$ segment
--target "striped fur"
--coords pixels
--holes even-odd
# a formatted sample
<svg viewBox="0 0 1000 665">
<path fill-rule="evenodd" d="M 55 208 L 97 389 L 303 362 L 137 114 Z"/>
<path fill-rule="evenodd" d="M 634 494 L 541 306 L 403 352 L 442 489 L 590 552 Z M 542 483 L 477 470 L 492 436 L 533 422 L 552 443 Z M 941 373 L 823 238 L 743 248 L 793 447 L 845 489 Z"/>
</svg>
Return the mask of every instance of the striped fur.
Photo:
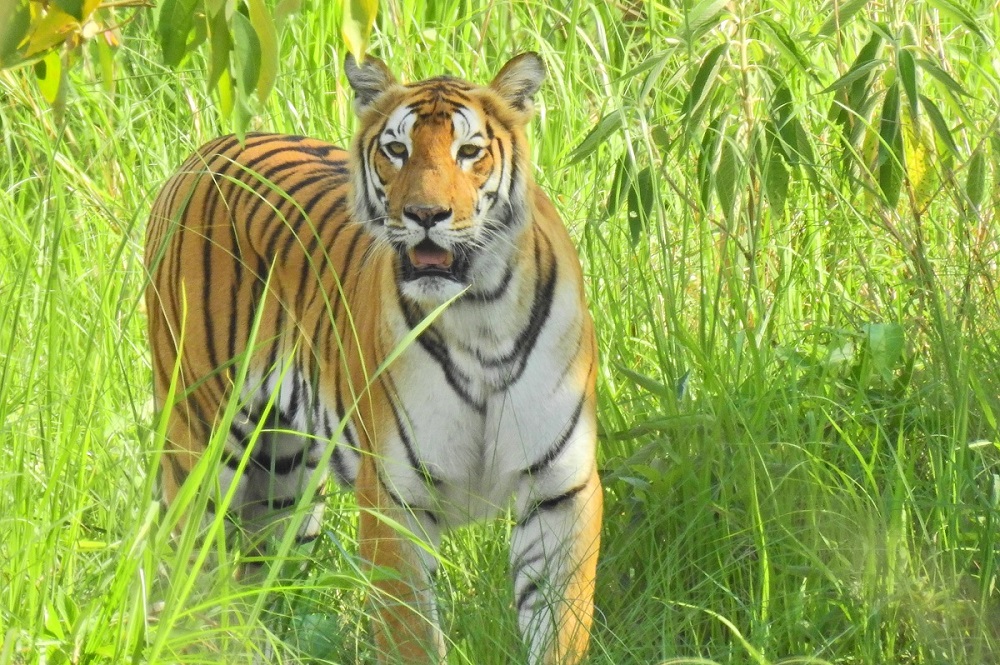
<svg viewBox="0 0 1000 665">
<path fill-rule="evenodd" d="M 277 510 L 296 505 L 311 476 L 354 487 L 359 502 L 361 554 L 373 564 L 397 569 L 399 578 L 379 581 L 371 599 L 379 617 L 373 630 L 384 662 L 442 662 L 445 642 L 436 624 L 432 580 L 437 561 L 393 527 L 402 523 L 433 550 L 445 530 L 496 514 L 512 503 L 516 519 L 510 557 L 514 604 L 532 663 L 576 663 L 587 647 L 603 499 L 595 464 L 595 407 L 596 347 L 577 255 L 552 203 L 531 180 L 524 130 L 545 71 L 537 54 L 522 54 L 508 63 L 488 87 L 444 77 L 402 86 L 377 59 L 345 63 L 361 125 L 349 152 L 306 137 L 263 134 L 216 139 L 195 153 L 166 184 L 152 208 L 145 259 L 151 277 L 147 298 L 157 408 L 169 413 L 162 469 L 165 498 L 173 500 L 218 427 L 228 427 L 215 497 L 234 491 L 229 516 L 254 530 L 274 522 Z M 452 301 L 380 374 L 384 361 L 437 307 Z M 297 535 L 304 541 L 318 534 L 323 504 L 315 503 Z M 233 399 L 237 407 L 230 425 L 222 415 Z M 175 399 L 167 404 L 175 371 Z"/>
</svg>

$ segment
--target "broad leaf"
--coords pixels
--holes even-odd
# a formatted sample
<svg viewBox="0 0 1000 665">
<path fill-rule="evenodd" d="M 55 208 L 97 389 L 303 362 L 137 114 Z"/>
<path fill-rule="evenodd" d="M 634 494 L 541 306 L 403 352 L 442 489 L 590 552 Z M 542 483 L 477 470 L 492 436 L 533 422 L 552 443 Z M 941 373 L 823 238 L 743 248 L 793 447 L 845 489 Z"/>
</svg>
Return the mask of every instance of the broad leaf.
<svg viewBox="0 0 1000 665">
<path fill-rule="evenodd" d="M 368 45 L 369 38 L 377 12 L 378 0 L 344 0 L 344 12 L 342 28 L 342 35 L 350 51 L 358 62 L 362 61 Z"/>
<path fill-rule="evenodd" d="M 984 151 L 978 147 L 973 153 L 970 160 L 966 183 L 966 195 L 973 206 L 978 209 L 983 201 L 985 192 L 986 166 Z"/>
<path fill-rule="evenodd" d="M 235 74 L 239 89 L 243 95 L 249 95 L 254 89 L 259 79 L 261 68 L 261 51 L 260 42 L 256 33 L 248 18 L 241 13 L 235 12 L 232 19 L 233 30 Z"/>
<path fill-rule="evenodd" d="M 567 164 L 571 165 L 577 163 L 591 154 L 611 135 L 622 127 L 622 117 L 620 111 L 615 110 L 601 118 L 595 126 L 574 150 L 568 156 Z"/>
<path fill-rule="evenodd" d="M 634 247 L 642 236 L 642 232 L 647 228 L 655 199 L 654 184 L 650 167 L 646 167 L 639 172 L 628 191 L 628 215 L 631 243 Z"/>
<path fill-rule="evenodd" d="M 721 64 L 721 60 L 728 48 L 728 43 L 722 43 L 713 48 L 703 59 L 684 103 L 684 113 L 686 117 L 686 123 L 689 131 L 693 130 L 699 116 L 697 112 L 714 86 Z"/>
<path fill-rule="evenodd" d="M 157 31 L 165 65 L 175 69 L 183 59 L 187 52 L 187 42 L 189 34 L 193 25 L 194 11 L 198 4 L 198 0 L 165 0 L 160 7 L 157 27 Z"/>
<path fill-rule="evenodd" d="M 933 101 L 920 94 L 920 101 L 937 135 L 949 150 L 954 154 L 958 155 L 958 148 L 953 138 L 947 123 L 940 111 Z"/>
<path fill-rule="evenodd" d="M 259 39 L 260 49 L 260 71 L 256 89 L 258 100 L 263 103 L 270 93 L 276 80 L 278 68 L 278 40 L 276 27 L 263 0 L 248 0 L 249 19 Z"/>
<path fill-rule="evenodd" d="M 844 4 L 836 0 L 831 5 L 831 11 L 828 17 L 817 32 L 817 36 L 830 36 L 837 30 L 842 30 L 859 11 L 867 4 L 869 0 L 852 0 Z"/>
<path fill-rule="evenodd" d="M 918 116 L 918 92 L 916 68 L 912 54 L 906 48 L 899 48 L 897 55 L 897 73 L 901 81 L 909 103 L 909 107 L 910 113 L 915 120 Z"/>
<path fill-rule="evenodd" d="M 878 179 L 879 185 L 889 207 L 895 207 L 898 201 L 902 180 L 903 151 L 899 104 L 900 100 L 899 86 L 897 81 L 887 90 L 882 109 L 879 127 L 878 170 Z"/>
</svg>

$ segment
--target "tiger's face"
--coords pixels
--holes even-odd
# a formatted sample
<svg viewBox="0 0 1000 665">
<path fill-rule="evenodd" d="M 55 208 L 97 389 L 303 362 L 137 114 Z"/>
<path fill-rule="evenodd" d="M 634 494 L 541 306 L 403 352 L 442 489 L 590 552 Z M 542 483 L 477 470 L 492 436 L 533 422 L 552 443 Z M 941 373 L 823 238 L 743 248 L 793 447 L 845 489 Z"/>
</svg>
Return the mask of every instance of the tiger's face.
<svg viewBox="0 0 1000 665">
<path fill-rule="evenodd" d="M 382 62 L 370 57 L 359 67 L 349 55 L 345 67 L 356 96 L 355 104 L 362 126 L 352 146 L 355 217 L 397 255 L 400 293 L 416 301 L 436 304 L 467 290 L 486 293 L 509 272 L 515 237 L 525 226 L 527 217 L 527 150 L 523 128 L 532 115 L 531 98 L 544 78 L 544 67 L 536 54 L 524 54 L 508 63 L 489 86 L 481 87 L 455 78 L 441 77 L 404 86 L 395 81 Z"/>
</svg>

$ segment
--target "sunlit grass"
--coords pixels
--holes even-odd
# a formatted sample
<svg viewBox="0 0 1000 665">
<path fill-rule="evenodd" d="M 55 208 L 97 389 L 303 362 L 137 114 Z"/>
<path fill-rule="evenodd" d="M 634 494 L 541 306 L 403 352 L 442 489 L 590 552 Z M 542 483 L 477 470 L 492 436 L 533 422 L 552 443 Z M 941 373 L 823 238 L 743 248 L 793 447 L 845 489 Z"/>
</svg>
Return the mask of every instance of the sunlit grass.
<svg viewBox="0 0 1000 665">
<path fill-rule="evenodd" d="M 1000 462 L 996 417 L 1000 407 L 997 196 L 997 81 L 990 48 L 955 15 L 913 2 L 897 9 L 873 3 L 827 39 L 813 39 L 831 11 L 817 3 L 742 3 L 715 17 L 653 3 L 636 12 L 614 3 L 426 3 L 385 1 L 372 50 L 406 79 L 450 72 L 485 82 L 514 52 L 538 49 L 550 68 L 532 133 L 536 179 L 551 193 L 581 249 L 602 355 L 600 392 L 601 458 L 607 503 L 591 659 L 595 663 L 991 663 L 1000 655 L 1000 597 L 996 591 Z M 145 20 L 139 20 L 119 55 L 115 98 L 107 99 L 89 62 L 77 67 L 62 129 L 23 72 L 0 74 L 0 562 L 0 662 L 244 662 L 266 652 L 271 660 L 353 663 L 371 659 L 363 598 L 366 579 L 355 557 L 355 507 L 349 495 L 333 495 L 323 536 L 312 550 L 292 551 L 259 588 L 231 580 L 236 558 L 221 542 L 171 537 L 153 488 L 156 451 L 143 311 L 141 245 L 150 201 L 165 178 L 196 145 L 226 130 L 205 90 L 198 61 L 173 74 L 161 66 Z M 874 29 L 870 19 L 931 46 L 970 96 L 961 108 L 929 74 L 920 78 L 920 91 L 941 107 L 958 144 L 956 155 L 935 142 L 932 165 L 938 183 L 921 206 L 882 204 L 877 166 L 863 154 L 879 141 L 846 150 L 824 89 L 845 73 Z M 453 663 L 508 663 L 524 659 L 510 603 L 505 544 L 510 525 L 502 520 L 446 538 L 438 590 Z M 310 3 L 284 27 L 281 76 L 254 127 L 307 134 L 346 144 L 353 129 L 335 18 L 326 3 Z M 788 87 L 814 159 L 790 171 L 783 207 L 748 168 L 757 154 L 750 139 L 767 121 L 778 81 Z M 685 115 L 685 103 L 708 52 L 724 41 L 731 64 L 702 119 Z M 707 128 L 716 116 L 728 119 L 729 168 L 708 176 L 698 166 Z M 649 173 L 650 189 L 609 202 L 623 154 Z M 809 68 L 793 66 L 759 17 L 769 18 L 794 37 Z M 622 119 L 587 156 L 573 151 L 600 121 L 618 111 Z M 971 153 L 985 154 L 985 196 L 977 207 L 970 201 Z M 995 46 L 998 19 L 987 2 L 967 6 Z M 859 129 L 879 126 L 880 97 Z M 205 572 L 190 569 L 202 548 L 209 548 Z"/>
</svg>

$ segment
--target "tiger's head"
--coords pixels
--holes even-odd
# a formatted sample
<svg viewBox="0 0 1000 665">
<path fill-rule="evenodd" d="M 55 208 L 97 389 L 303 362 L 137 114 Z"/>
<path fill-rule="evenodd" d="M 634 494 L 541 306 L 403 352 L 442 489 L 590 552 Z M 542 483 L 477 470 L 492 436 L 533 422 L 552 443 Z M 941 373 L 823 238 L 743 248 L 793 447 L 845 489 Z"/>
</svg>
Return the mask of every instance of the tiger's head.
<svg viewBox="0 0 1000 665">
<path fill-rule="evenodd" d="M 517 236 L 525 228 L 529 215 L 529 164 L 524 129 L 533 112 L 533 98 L 545 77 L 545 68 L 537 53 L 523 53 L 507 63 L 488 86 L 478 86 L 456 78 L 444 76 L 404 85 L 398 82 L 382 62 L 369 56 L 360 65 L 348 54 L 344 66 L 355 96 L 354 106 L 361 125 L 352 145 L 353 208 L 356 218 L 398 255 L 400 293 L 418 302 L 440 303 L 467 288 L 474 294 L 492 293 L 510 274 Z"/>
</svg>

